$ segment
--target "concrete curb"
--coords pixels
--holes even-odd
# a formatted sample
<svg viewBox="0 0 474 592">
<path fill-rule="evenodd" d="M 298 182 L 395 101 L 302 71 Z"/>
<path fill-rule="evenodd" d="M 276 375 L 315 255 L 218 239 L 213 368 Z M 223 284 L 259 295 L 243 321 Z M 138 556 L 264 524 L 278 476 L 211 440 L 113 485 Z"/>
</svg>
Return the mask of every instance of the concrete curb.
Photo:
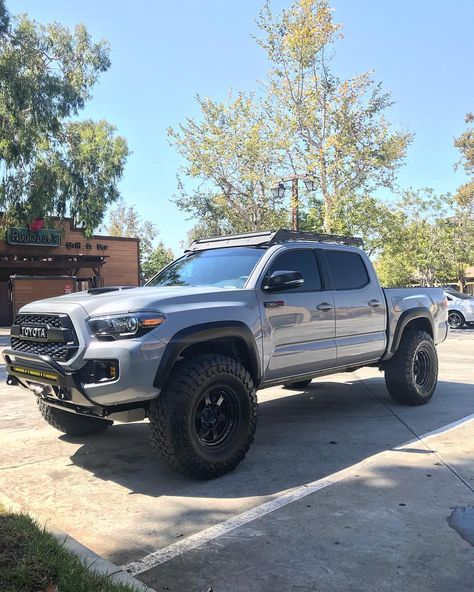
<svg viewBox="0 0 474 592">
<path fill-rule="evenodd" d="M 52 534 L 70 551 L 80 557 L 88 569 L 110 578 L 110 580 L 116 583 L 125 584 L 135 588 L 139 592 L 156 592 L 155 590 L 147 586 L 114 564 L 100 556 L 63 531 L 47 524 L 43 526 Z M 24 508 L 0 492 L 0 503 L 12 512 L 19 513 L 25 512 Z M 30 512 L 27 513 L 40 524 L 42 524 L 41 520 L 36 516 Z"/>
</svg>

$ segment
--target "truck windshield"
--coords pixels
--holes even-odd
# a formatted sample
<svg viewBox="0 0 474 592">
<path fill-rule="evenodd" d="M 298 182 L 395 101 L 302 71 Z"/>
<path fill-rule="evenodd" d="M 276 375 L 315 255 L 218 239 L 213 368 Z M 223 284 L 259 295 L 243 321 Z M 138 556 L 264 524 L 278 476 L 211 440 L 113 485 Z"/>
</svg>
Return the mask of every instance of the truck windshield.
<svg viewBox="0 0 474 592">
<path fill-rule="evenodd" d="M 243 287 L 255 266 L 264 253 L 264 249 L 253 247 L 228 247 L 226 248 L 214 249 L 191 253 L 176 261 L 149 281 L 146 285 L 155 287 L 162 286 L 203 286 L 238 289 Z"/>
</svg>

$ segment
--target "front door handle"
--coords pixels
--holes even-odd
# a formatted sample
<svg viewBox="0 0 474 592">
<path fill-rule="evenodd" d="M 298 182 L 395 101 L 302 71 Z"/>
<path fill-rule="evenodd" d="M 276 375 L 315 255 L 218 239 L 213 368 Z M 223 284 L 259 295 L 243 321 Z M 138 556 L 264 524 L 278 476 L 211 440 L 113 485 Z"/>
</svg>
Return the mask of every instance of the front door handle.
<svg viewBox="0 0 474 592">
<path fill-rule="evenodd" d="M 374 308 L 381 306 L 381 302 L 379 300 L 373 299 L 368 302 L 368 305 Z"/>
<path fill-rule="evenodd" d="M 333 309 L 333 305 L 327 302 L 322 302 L 316 306 L 316 310 L 317 309 L 321 311 L 328 311 Z"/>
</svg>

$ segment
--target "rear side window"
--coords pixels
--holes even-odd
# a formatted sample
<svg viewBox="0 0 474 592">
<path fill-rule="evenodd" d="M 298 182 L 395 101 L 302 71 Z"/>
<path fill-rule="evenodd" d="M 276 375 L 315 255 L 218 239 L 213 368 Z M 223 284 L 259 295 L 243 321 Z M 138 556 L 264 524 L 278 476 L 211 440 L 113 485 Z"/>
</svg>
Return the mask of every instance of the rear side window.
<svg viewBox="0 0 474 592">
<path fill-rule="evenodd" d="M 320 275 L 315 255 L 312 250 L 308 250 L 298 249 L 299 250 L 287 251 L 278 256 L 272 263 L 266 275 L 267 277 L 276 271 L 298 271 L 302 273 L 304 281 L 303 286 L 292 290 L 293 292 L 302 291 L 320 291 L 322 288 Z"/>
<path fill-rule="evenodd" d="M 345 251 L 332 251 L 328 250 L 326 253 L 328 263 L 332 279 L 333 289 L 338 290 L 351 290 L 361 288 L 369 283 L 369 277 L 364 263 L 361 257 L 356 253 Z"/>
</svg>

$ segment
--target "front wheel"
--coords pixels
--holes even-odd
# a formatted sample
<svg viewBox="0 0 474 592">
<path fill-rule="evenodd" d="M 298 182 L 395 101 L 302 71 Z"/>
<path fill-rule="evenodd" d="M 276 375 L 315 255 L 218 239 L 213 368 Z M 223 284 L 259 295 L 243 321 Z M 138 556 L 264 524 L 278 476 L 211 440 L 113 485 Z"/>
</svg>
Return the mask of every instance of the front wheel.
<svg viewBox="0 0 474 592">
<path fill-rule="evenodd" d="M 231 358 L 221 355 L 207 354 L 185 360 L 177 366 L 164 390 L 150 405 L 149 414 L 153 447 L 164 462 L 175 471 L 190 477 L 208 479 L 220 476 L 234 469 L 244 458 L 254 438 L 257 416 L 257 402 L 254 384 L 250 375 L 243 365 Z"/>
<path fill-rule="evenodd" d="M 394 400 L 403 404 L 412 405 L 421 405 L 426 403 L 431 399 L 437 384 L 438 370 L 438 363 L 437 352 L 433 340 L 426 331 L 408 329 L 404 332 L 398 349 L 393 358 L 385 364 L 385 381 L 389 393 Z"/>
<path fill-rule="evenodd" d="M 464 325 L 465 321 L 464 317 L 461 312 L 455 311 L 450 311 L 448 315 L 448 323 L 451 329 L 458 329 L 460 328 Z"/>
<path fill-rule="evenodd" d="M 37 399 L 38 408 L 42 416 L 51 426 L 67 435 L 76 436 L 82 436 L 95 434 L 106 430 L 114 422 L 99 418 L 89 417 L 71 412 L 61 410 L 55 407 L 52 407 L 40 399 Z"/>
</svg>

